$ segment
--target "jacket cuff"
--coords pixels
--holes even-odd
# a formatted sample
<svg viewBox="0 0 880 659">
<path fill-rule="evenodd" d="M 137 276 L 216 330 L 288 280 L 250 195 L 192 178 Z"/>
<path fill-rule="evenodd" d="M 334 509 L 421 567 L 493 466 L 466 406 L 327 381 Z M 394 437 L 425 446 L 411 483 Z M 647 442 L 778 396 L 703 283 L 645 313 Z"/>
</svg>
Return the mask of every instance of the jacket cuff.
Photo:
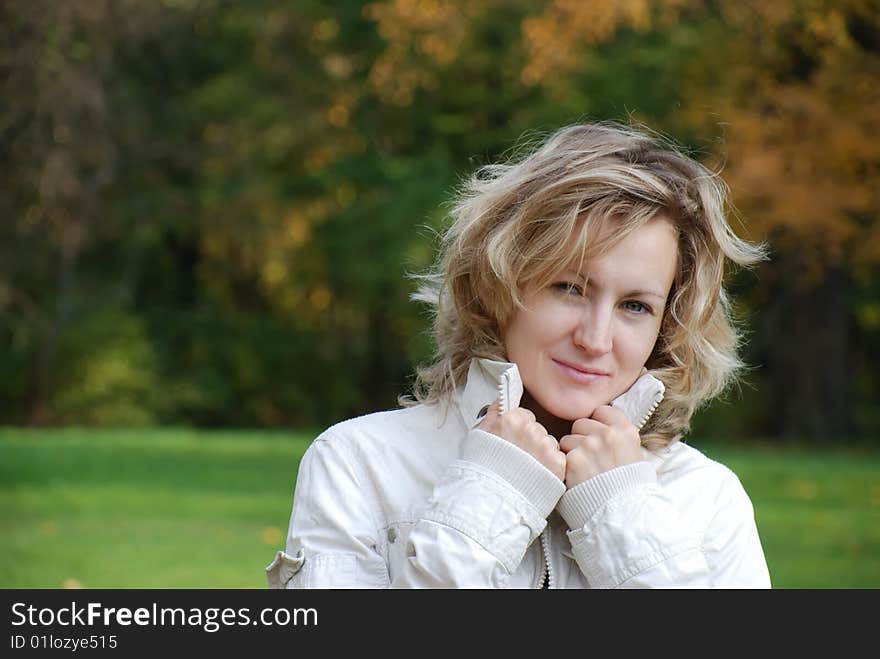
<svg viewBox="0 0 880 659">
<path fill-rule="evenodd" d="M 656 484 L 657 480 L 655 468 L 647 460 L 620 466 L 601 473 L 581 483 L 564 493 L 557 507 L 559 512 L 571 530 L 581 529 L 608 501 L 620 494 L 640 486 Z"/>
<path fill-rule="evenodd" d="M 565 484 L 532 456 L 512 443 L 495 435 L 479 429 L 472 429 L 467 437 L 462 456 L 462 460 L 478 464 L 490 470 L 505 480 L 536 508 L 545 519 L 550 514 L 565 491 Z"/>
</svg>

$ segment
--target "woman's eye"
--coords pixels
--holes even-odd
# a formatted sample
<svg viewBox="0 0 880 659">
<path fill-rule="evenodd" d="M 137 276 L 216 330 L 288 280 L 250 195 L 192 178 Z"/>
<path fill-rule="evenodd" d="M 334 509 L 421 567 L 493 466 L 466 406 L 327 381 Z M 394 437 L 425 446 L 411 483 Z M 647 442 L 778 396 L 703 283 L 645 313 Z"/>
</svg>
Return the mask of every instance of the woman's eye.
<svg viewBox="0 0 880 659">
<path fill-rule="evenodd" d="M 638 314 L 651 314 L 651 308 L 641 302 L 632 300 L 623 303 L 623 307 L 628 311 Z"/>
<path fill-rule="evenodd" d="M 582 289 L 576 284 L 572 282 L 560 282 L 555 284 L 554 283 L 554 288 L 565 294 L 570 295 L 574 295 L 578 296 L 582 295 Z"/>
</svg>

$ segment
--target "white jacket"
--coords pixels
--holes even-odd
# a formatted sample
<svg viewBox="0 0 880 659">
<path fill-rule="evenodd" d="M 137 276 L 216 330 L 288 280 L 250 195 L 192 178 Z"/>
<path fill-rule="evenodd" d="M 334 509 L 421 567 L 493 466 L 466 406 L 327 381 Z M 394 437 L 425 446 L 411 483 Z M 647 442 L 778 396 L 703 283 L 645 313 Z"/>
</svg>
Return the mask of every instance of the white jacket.
<svg viewBox="0 0 880 659">
<path fill-rule="evenodd" d="M 681 441 L 655 453 L 643 449 L 644 461 L 604 472 L 567 491 L 563 483 L 530 455 L 505 440 L 476 428 L 481 409 L 499 397 L 498 362 L 473 360 L 466 384 L 445 414 L 440 406 L 422 405 L 355 418 L 330 427 L 313 442 L 300 463 L 286 547 L 266 569 L 270 588 L 437 588 L 541 588 L 546 576 L 548 588 L 770 587 L 770 581 L 749 498 L 734 473 Z M 514 381 L 512 406 L 518 405 L 522 384 Z"/>
</svg>

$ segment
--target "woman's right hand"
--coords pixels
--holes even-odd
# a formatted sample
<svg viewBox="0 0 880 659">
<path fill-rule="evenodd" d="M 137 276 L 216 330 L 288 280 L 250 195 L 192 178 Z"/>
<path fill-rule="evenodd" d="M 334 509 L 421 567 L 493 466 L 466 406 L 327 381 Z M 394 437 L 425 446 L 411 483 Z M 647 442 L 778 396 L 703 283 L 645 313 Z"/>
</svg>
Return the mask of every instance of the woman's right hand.
<svg viewBox="0 0 880 659">
<path fill-rule="evenodd" d="M 553 436 L 548 434 L 544 426 L 537 422 L 535 416 L 530 410 L 518 407 L 500 415 L 500 401 L 496 399 L 477 428 L 502 438 L 528 453 L 561 480 L 565 480 L 566 457 L 559 447 L 558 441 Z"/>
</svg>

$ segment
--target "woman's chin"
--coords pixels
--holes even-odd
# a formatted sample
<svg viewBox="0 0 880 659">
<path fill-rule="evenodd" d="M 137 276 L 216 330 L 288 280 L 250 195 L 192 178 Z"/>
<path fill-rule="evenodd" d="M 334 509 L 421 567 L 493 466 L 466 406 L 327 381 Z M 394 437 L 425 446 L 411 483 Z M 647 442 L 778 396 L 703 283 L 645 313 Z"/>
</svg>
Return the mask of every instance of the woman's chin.
<svg viewBox="0 0 880 659">
<path fill-rule="evenodd" d="M 560 394 L 556 392 L 547 392 L 550 394 L 537 400 L 526 390 L 520 405 L 535 412 L 539 420 L 543 420 L 551 424 L 553 419 L 569 422 L 592 416 L 596 409 L 604 403 L 600 396 L 593 395 L 587 396 L 582 395 Z"/>
<path fill-rule="evenodd" d="M 572 422 L 579 419 L 591 417 L 599 405 L 593 402 L 581 404 L 561 406 L 553 410 L 548 410 L 554 416 L 560 419 Z"/>
</svg>

